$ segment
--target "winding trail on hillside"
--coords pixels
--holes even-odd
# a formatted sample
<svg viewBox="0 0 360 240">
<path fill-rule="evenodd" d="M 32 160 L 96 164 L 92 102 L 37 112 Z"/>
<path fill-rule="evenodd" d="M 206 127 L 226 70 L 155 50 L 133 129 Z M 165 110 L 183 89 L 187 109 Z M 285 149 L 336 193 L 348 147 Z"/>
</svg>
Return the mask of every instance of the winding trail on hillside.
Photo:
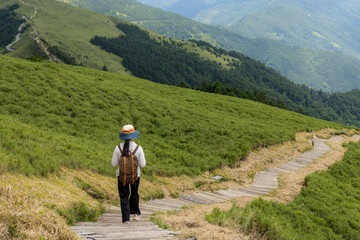
<svg viewBox="0 0 360 240">
<path fill-rule="evenodd" d="M 230 190 L 222 190 L 211 192 L 193 193 L 188 195 L 182 196 L 178 199 L 161 199 L 151 200 L 145 203 L 139 204 L 142 212 L 141 221 L 131 221 L 130 224 L 122 224 L 120 209 L 117 207 L 112 207 L 109 212 L 101 216 L 98 222 L 92 223 L 89 222 L 79 223 L 71 229 L 83 239 L 122 240 L 139 239 L 137 240 L 150 239 L 177 239 L 178 232 L 161 229 L 155 224 L 150 221 L 151 214 L 162 211 L 175 210 L 187 205 L 202 204 L 213 204 L 227 201 L 235 197 L 246 196 L 250 196 L 257 197 L 267 195 L 273 190 L 279 188 L 279 183 L 278 178 L 280 174 L 288 172 L 297 171 L 305 167 L 332 149 L 325 143 L 329 140 L 343 140 L 343 137 L 337 136 L 327 140 L 325 139 L 314 138 L 314 149 L 307 152 L 278 167 L 272 169 L 268 169 L 257 173 L 252 184 L 248 187 Z M 356 135 L 356 139 L 360 139 L 360 135 Z"/>
<path fill-rule="evenodd" d="M 15 37 L 15 41 L 6 46 L 6 49 L 11 52 L 15 51 L 15 50 L 11 48 L 11 46 L 21 39 L 21 32 L 25 23 L 23 23 L 19 26 L 18 30 L 19 32 Z M 28 18 L 26 16 L 22 16 L 22 18 L 26 21 L 28 21 Z"/>
<path fill-rule="evenodd" d="M 26 22 L 21 24 L 18 29 L 19 33 L 15 36 L 15 41 L 6 46 L 6 49 L 11 52 L 15 51 L 15 49 L 12 49 L 11 46 L 21 39 L 21 34 L 23 27 L 27 21 L 29 21 L 29 19 L 25 16 L 23 15 L 22 17 Z M 33 6 L 34 8 L 34 13 L 35 14 L 31 15 L 30 19 L 32 19 L 36 16 L 37 12 L 37 8 L 39 8 L 35 5 L 31 5 L 21 0 L 18 1 L 29 6 Z"/>
<path fill-rule="evenodd" d="M 50 61 L 56 62 L 58 63 L 62 63 L 62 61 L 57 58 L 57 57 L 50 53 L 48 49 L 45 45 L 40 39 L 41 39 L 41 37 L 39 33 L 35 27 L 32 29 L 35 30 L 28 35 L 36 42 L 36 43 L 39 48 L 46 54 Z M 34 12 L 30 17 L 30 21 L 31 20 L 35 19 L 39 9 L 40 8 L 36 5 L 32 5 L 28 3 L 23 1 L 24 0 L 19 0 L 19 2 L 28 6 L 34 7 Z M 12 52 L 16 50 L 12 49 L 11 50 L 11 46 L 21 38 L 20 34 L 19 32 L 16 36 L 16 40 L 12 43 L 7 46 L 6 47 L 7 50 Z M 23 24 L 19 27 L 19 31 L 21 32 L 23 25 Z M 26 16 L 23 16 L 23 18 L 27 21 L 29 20 Z M 21 30 L 20 28 L 21 26 Z"/>
</svg>

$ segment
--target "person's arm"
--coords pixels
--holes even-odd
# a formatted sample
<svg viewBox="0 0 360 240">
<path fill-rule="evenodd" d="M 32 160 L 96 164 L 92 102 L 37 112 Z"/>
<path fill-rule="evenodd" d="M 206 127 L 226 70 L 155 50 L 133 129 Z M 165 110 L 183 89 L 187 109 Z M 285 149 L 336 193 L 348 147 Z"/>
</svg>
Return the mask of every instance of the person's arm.
<svg viewBox="0 0 360 240">
<path fill-rule="evenodd" d="M 145 160 L 144 152 L 141 146 L 139 146 L 139 149 L 138 149 L 136 154 L 138 159 L 139 167 L 145 167 L 146 163 L 146 158 Z"/>
<path fill-rule="evenodd" d="M 119 157 L 120 153 L 120 150 L 118 150 L 118 146 L 116 146 L 113 153 L 112 162 L 112 166 L 114 167 L 118 166 L 119 162 L 118 162 L 120 155 Z"/>
</svg>

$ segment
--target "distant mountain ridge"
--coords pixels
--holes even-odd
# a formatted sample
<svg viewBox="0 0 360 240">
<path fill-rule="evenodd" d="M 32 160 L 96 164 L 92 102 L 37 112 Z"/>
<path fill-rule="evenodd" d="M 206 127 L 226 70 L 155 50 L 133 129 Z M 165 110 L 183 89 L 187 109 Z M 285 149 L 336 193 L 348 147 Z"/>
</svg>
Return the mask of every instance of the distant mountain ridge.
<svg viewBox="0 0 360 240">
<path fill-rule="evenodd" d="M 360 58 L 360 44 L 359 40 L 360 35 L 360 31 L 358 27 L 360 23 L 360 6 L 356 0 L 322 0 L 318 1 L 306 0 L 223 0 L 173 0 L 165 4 L 157 0 L 139 0 L 139 2 L 170 11 L 206 24 L 219 25 L 223 26 L 232 31 L 251 38 L 256 38 L 260 37 L 278 40 L 286 44 L 317 49 L 330 50 L 334 52 L 342 53 L 353 57 Z"/>
<path fill-rule="evenodd" d="M 322 0 L 318 1 L 302 0 L 255 0 L 249 1 L 217 2 L 216 6 L 210 7 L 203 11 L 199 11 L 197 15 L 194 19 L 201 22 L 211 24 L 224 26 L 232 31 L 236 32 L 248 37 L 255 38 L 262 37 L 277 40 L 287 44 L 316 49 L 328 50 L 348 55 L 360 59 L 360 31 L 359 27 L 360 21 L 360 6 L 358 1 L 354 0 L 332 0 L 326 1 Z M 180 0 L 176 3 L 187 1 L 185 0 Z"/>
<path fill-rule="evenodd" d="M 360 71 L 360 60 L 327 51 L 288 46 L 278 41 L 265 39 L 254 39 L 248 38 L 222 28 L 207 25 L 196 22 L 176 14 L 164 11 L 158 8 L 153 8 L 140 3 L 134 0 L 104 0 L 100 6 L 96 0 L 65 0 L 70 4 L 120 18 L 132 22 L 163 35 L 180 39 L 200 39 L 209 42 L 214 45 L 222 47 L 228 50 L 233 50 L 238 51 L 258 60 L 275 69 L 292 80 L 297 83 L 305 84 L 315 89 L 320 89 L 330 92 L 335 92 L 339 91 L 343 92 L 360 87 L 359 75 Z"/>
</svg>

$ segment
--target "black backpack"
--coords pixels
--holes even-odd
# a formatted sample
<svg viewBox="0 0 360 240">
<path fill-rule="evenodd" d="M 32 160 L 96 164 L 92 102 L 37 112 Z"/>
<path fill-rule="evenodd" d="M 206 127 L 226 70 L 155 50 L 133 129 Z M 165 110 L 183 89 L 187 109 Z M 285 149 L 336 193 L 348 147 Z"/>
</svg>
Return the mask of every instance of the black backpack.
<svg viewBox="0 0 360 240">
<path fill-rule="evenodd" d="M 123 151 L 121 149 L 119 144 L 118 148 L 119 147 L 121 153 L 121 157 L 119 159 L 119 179 L 122 184 L 123 182 L 123 186 L 130 183 L 133 184 L 138 178 L 138 167 L 139 165 L 137 157 L 135 155 L 139 147 L 139 144 L 132 153 L 131 151 L 129 156 L 122 156 L 123 155 Z"/>
</svg>

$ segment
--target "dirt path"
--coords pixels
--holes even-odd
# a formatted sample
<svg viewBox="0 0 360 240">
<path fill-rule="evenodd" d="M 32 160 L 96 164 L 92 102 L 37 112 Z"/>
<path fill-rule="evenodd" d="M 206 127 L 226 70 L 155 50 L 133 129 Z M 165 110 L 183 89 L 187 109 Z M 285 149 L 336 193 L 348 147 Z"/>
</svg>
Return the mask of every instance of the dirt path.
<svg viewBox="0 0 360 240">
<path fill-rule="evenodd" d="M 116 239 L 179 239 L 179 233 L 167 230 L 161 229 L 156 225 L 150 221 L 151 214 L 156 212 L 172 210 L 176 210 L 188 205 L 201 204 L 207 205 L 229 201 L 231 199 L 242 196 L 250 200 L 260 196 L 268 195 L 270 192 L 279 187 L 279 183 L 278 178 L 280 174 L 296 171 L 304 168 L 317 159 L 332 149 L 326 144 L 327 141 L 338 140 L 343 140 L 343 137 L 334 137 L 328 140 L 314 138 L 314 149 L 302 154 L 294 159 L 278 167 L 272 169 L 268 169 L 260 172 L 255 175 L 253 183 L 248 187 L 237 189 L 222 190 L 211 192 L 193 193 L 188 195 L 182 196 L 178 199 L 170 199 L 152 200 L 140 205 L 140 207 L 143 213 L 139 222 L 132 221 L 129 225 L 122 224 L 120 209 L 113 206 L 109 213 L 103 215 L 97 223 L 80 223 L 71 229 L 84 239 L 107 239 L 105 240 Z M 359 140 L 360 136 L 354 136 Z"/>
</svg>

